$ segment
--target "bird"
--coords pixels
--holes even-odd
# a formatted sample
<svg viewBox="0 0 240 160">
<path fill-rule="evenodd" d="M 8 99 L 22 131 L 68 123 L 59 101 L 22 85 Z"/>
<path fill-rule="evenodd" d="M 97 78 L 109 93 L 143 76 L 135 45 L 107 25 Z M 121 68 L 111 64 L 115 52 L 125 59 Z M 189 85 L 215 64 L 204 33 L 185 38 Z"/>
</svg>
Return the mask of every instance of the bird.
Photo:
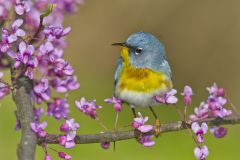
<svg viewBox="0 0 240 160">
<path fill-rule="evenodd" d="M 172 74 L 171 69 L 166 56 L 164 46 L 160 41 L 160 40 L 150 33 L 140 31 L 142 32 L 136 32 L 130 35 L 125 42 L 115 43 L 111 44 L 114 46 L 120 46 L 121 50 L 119 58 L 117 60 L 115 73 L 114 78 L 114 96 L 120 99 L 125 103 L 129 104 L 132 110 L 134 117 L 136 117 L 136 113 L 135 108 L 150 108 L 151 111 L 156 120 L 155 125 L 155 136 L 159 135 L 161 131 L 160 130 L 161 123 L 156 113 L 153 109 L 153 106 L 157 105 L 157 101 L 153 98 L 158 95 L 163 95 L 167 92 L 173 87 L 172 78 Z"/>
</svg>

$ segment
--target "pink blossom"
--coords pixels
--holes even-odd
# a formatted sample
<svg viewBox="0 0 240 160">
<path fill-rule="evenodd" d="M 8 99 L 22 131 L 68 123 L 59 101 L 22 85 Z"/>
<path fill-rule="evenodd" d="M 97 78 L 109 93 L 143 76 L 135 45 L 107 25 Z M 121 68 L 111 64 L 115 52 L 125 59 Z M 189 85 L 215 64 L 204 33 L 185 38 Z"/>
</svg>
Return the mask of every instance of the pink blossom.
<svg viewBox="0 0 240 160">
<path fill-rule="evenodd" d="M 209 152 L 207 146 L 203 145 L 205 146 L 200 147 L 196 147 L 194 150 L 194 153 L 195 157 L 199 160 L 205 160 L 208 155 L 209 155 Z"/>
<path fill-rule="evenodd" d="M 101 108 L 103 107 L 96 105 L 95 100 L 89 101 L 85 101 L 87 100 L 83 97 L 79 100 L 81 101 L 75 101 L 75 103 L 78 109 L 82 112 L 94 119 L 98 116 L 97 115 L 96 109 Z"/>
<path fill-rule="evenodd" d="M 18 15 L 23 15 L 25 13 L 30 11 L 30 5 L 28 1 L 24 1 L 24 0 L 23 1 L 19 0 L 15 0 L 16 4 L 15 6 L 15 10 Z"/>
<path fill-rule="evenodd" d="M 0 51 L 4 53 L 8 51 L 9 51 L 10 47 L 11 49 L 12 43 L 13 43 L 17 41 L 18 37 L 22 37 L 25 36 L 25 31 L 19 28 L 23 23 L 23 20 L 22 19 L 18 19 L 16 20 L 12 23 L 12 27 L 11 30 L 7 29 L 8 28 L 3 28 L 2 31 L 2 38 L 0 44 Z"/>
<path fill-rule="evenodd" d="M 109 149 L 110 145 L 110 142 L 102 142 L 101 145 L 102 148 L 105 149 Z"/>
<path fill-rule="evenodd" d="M 208 87 L 207 86 L 207 90 L 208 90 L 210 95 L 213 95 L 223 97 L 225 96 L 225 92 L 223 88 L 219 88 L 215 82 L 213 85 L 214 86 Z"/>
<path fill-rule="evenodd" d="M 195 108 L 194 111 L 196 113 L 189 116 L 192 121 L 195 121 L 206 118 L 209 116 L 208 113 L 209 111 L 208 104 L 204 103 L 206 102 L 201 102 L 200 106 Z"/>
<path fill-rule="evenodd" d="M 3 84 L 0 80 L 0 99 L 4 98 L 4 97 L 10 93 L 10 87 L 4 83 Z M 0 73 L 0 79 L 1 81 L 4 74 L 1 72 Z"/>
<path fill-rule="evenodd" d="M 52 160 L 52 157 L 48 154 L 46 154 L 44 158 L 44 160 Z"/>
<path fill-rule="evenodd" d="M 114 108 L 116 112 L 120 112 L 122 109 L 122 103 L 121 99 L 119 99 L 115 97 L 111 98 L 108 98 L 104 100 L 105 102 L 109 104 L 113 104 L 114 106 Z"/>
<path fill-rule="evenodd" d="M 41 101 L 49 101 L 50 99 L 50 91 L 48 79 L 44 78 L 43 77 L 40 81 L 36 82 L 36 83 L 33 89 L 34 93 L 34 95 L 35 95 L 37 99 L 37 103 L 39 104 L 43 102 Z"/>
<path fill-rule="evenodd" d="M 213 134 L 216 138 L 222 138 L 226 136 L 224 135 L 226 135 L 228 130 L 226 130 L 228 129 L 223 127 L 217 126 L 215 126 L 210 129 L 211 134 L 212 132 Z"/>
<path fill-rule="evenodd" d="M 193 94 L 192 88 L 190 86 L 186 86 L 185 85 L 184 90 L 181 94 L 183 97 L 184 104 L 187 106 L 191 104 L 192 100 L 192 98 L 191 98 Z"/>
<path fill-rule="evenodd" d="M 53 82 L 51 83 L 54 88 L 55 88 L 57 92 L 61 93 L 65 93 L 65 92 L 78 89 L 80 86 L 80 85 L 77 81 L 77 77 L 75 76 L 67 76 L 62 79 L 58 77 L 57 77 L 51 81 Z"/>
<path fill-rule="evenodd" d="M 152 125 L 148 125 L 144 124 L 148 121 L 148 117 L 143 117 L 139 111 L 138 113 L 138 117 L 134 118 L 134 121 L 132 122 L 132 126 L 135 130 L 136 129 L 142 133 L 146 133 L 152 130 L 153 130 L 153 126 Z M 139 141 L 139 143 L 146 147 L 149 147 L 154 145 L 155 143 L 156 142 L 152 141 L 152 137 L 154 136 L 151 135 L 142 135 L 138 141 Z"/>
<path fill-rule="evenodd" d="M 63 152 L 58 152 L 58 156 L 63 159 L 66 160 L 71 160 L 72 157 L 69 155 Z"/>
<path fill-rule="evenodd" d="M 53 116 L 58 120 L 60 120 L 62 118 L 66 118 L 64 119 L 68 118 L 69 108 L 69 106 L 67 102 L 67 99 L 56 98 L 55 97 L 54 102 L 48 103 L 48 107 L 47 114 L 49 116 Z"/>
<path fill-rule="evenodd" d="M 14 67 L 18 69 L 22 63 L 23 64 L 24 64 L 28 66 L 28 67 L 32 67 L 33 68 L 37 67 L 38 63 L 37 59 L 35 59 L 37 58 L 32 56 L 34 51 L 35 50 L 33 45 L 28 45 L 24 42 L 21 42 L 18 47 L 19 51 L 18 53 L 12 52 L 14 51 L 9 51 L 8 54 L 11 58 L 15 59 L 15 62 Z"/>
<path fill-rule="evenodd" d="M 146 133 L 152 130 L 153 130 L 153 126 L 151 125 L 146 125 L 144 124 L 148 121 L 148 117 L 143 117 L 141 113 L 139 111 L 138 113 L 138 117 L 134 118 L 134 121 L 132 123 L 132 127 L 138 130 L 143 133 Z"/>
<path fill-rule="evenodd" d="M 65 147 L 66 148 L 73 148 L 75 145 L 74 139 L 76 135 L 76 130 L 81 126 L 77 123 L 76 123 L 74 119 L 68 119 L 70 120 L 65 120 L 67 121 L 60 126 L 60 131 L 65 132 L 66 134 L 66 136 L 60 136 L 59 139 L 59 144 Z"/>
<path fill-rule="evenodd" d="M 70 33 L 71 29 L 71 27 L 68 27 L 64 29 L 62 26 L 49 26 L 45 27 L 44 31 L 46 38 L 50 41 L 51 41 L 62 38 L 63 37 Z"/>
<path fill-rule="evenodd" d="M 207 133 L 208 127 L 206 123 L 205 122 L 201 124 L 201 127 L 197 122 L 193 122 L 191 126 L 192 129 L 195 134 L 196 134 L 198 142 L 200 143 L 204 142 L 203 134 L 206 134 Z"/>
<path fill-rule="evenodd" d="M 39 137 L 45 137 L 47 134 L 47 132 L 43 130 L 47 127 L 47 122 L 45 121 L 41 123 L 36 122 L 32 122 L 31 125 L 30 123 L 32 131 Z"/>
<path fill-rule="evenodd" d="M 174 104 L 178 102 L 178 100 L 176 96 L 174 95 L 178 92 L 176 91 L 178 90 L 172 89 L 170 90 L 164 94 L 162 95 L 155 96 L 155 100 L 160 103 L 167 104 Z"/>
<path fill-rule="evenodd" d="M 33 110 L 34 114 L 34 118 L 35 122 L 39 122 L 39 120 L 42 115 L 44 111 L 44 109 L 40 107 L 38 108 L 34 108 Z"/>
<path fill-rule="evenodd" d="M 139 143 L 143 145 L 145 147 L 150 147 L 156 144 L 155 143 L 155 142 L 151 139 L 155 136 L 151 135 L 145 135 L 144 137 L 143 135 L 139 141 Z"/>
</svg>

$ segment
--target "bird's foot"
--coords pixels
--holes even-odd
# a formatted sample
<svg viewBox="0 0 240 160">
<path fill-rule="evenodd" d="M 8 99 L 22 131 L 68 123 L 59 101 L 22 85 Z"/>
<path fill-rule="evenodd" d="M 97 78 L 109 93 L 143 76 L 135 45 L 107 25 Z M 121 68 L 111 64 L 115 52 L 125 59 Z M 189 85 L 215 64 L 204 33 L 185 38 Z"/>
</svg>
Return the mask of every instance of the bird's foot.
<svg viewBox="0 0 240 160">
<path fill-rule="evenodd" d="M 161 123 L 159 119 L 156 119 L 154 129 L 155 133 L 155 137 L 158 137 L 161 133 Z"/>
</svg>

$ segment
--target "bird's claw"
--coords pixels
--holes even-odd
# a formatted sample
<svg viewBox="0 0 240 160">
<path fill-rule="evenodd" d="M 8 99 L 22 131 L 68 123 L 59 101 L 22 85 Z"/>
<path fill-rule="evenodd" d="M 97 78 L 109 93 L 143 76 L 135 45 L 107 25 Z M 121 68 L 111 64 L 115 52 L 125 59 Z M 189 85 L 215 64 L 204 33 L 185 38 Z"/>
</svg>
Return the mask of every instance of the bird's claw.
<svg viewBox="0 0 240 160">
<path fill-rule="evenodd" d="M 159 119 L 156 119 L 154 129 L 155 133 L 155 137 L 158 137 L 161 133 L 161 124 Z"/>
</svg>

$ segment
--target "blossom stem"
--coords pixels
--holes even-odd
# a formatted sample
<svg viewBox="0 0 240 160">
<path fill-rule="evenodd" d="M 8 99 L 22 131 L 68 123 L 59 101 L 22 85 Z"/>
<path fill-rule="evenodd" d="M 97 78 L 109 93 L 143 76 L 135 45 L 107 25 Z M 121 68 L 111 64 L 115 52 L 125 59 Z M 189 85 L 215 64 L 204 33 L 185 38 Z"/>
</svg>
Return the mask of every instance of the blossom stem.
<svg viewBox="0 0 240 160">
<path fill-rule="evenodd" d="M 54 8 L 53 4 L 49 6 L 45 14 L 44 12 L 41 16 L 40 14 L 40 20 L 38 28 L 32 39 L 30 39 L 29 44 L 33 44 L 41 31 L 42 30 L 44 26 L 43 27 L 43 22 L 44 18 L 48 16 L 53 10 L 53 6 Z"/>
<path fill-rule="evenodd" d="M 235 112 L 236 114 L 240 115 L 240 113 L 237 108 L 233 105 L 232 101 L 228 98 L 227 98 L 232 108 Z"/>
<path fill-rule="evenodd" d="M 96 119 L 102 128 L 107 131 L 108 129 L 107 128 L 101 120 L 97 117 L 96 118 Z"/>
<path fill-rule="evenodd" d="M 57 153 L 59 152 L 57 150 L 53 148 L 48 146 L 47 148 L 48 148 Z"/>
<path fill-rule="evenodd" d="M 117 111 L 116 115 L 114 128 L 117 129 L 117 125 L 119 114 Z"/>
<path fill-rule="evenodd" d="M 186 123 L 187 119 L 187 106 L 185 104 L 184 109 L 184 120 Z"/>
<path fill-rule="evenodd" d="M 199 145 L 199 144 L 195 137 L 194 136 L 191 130 L 188 126 L 187 123 L 188 123 L 186 118 L 187 114 L 187 107 L 185 104 L 184 110 L 184 114 L 182 114 L 182 112 L 177 105 L 174 105 L 180 116 L 184 123 L 183 122 L 184 127 L 188 130 L 188 134 L 189 133 L 196 144 L 198 147 Z"/>
<path fill-rule="evenodd" d="M 176 104 L 175 105 L 174 104 L 175 108 L 177 111 L 180 117 L 184 122 L 185 120 L 185 118 L 182 112 Z"/>
</svg>

